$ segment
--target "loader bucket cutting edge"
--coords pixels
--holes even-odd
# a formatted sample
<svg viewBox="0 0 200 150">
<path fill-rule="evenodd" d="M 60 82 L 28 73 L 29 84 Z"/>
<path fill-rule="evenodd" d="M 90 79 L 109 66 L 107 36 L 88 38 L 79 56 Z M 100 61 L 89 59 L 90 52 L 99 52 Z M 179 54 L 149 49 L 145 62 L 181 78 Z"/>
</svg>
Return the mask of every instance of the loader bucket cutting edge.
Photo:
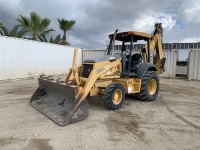
<svg viewBox="0 0 200 150">
<path fill-rule="evenodd" d="M 29 104 L 42 113 L 57 123 L 62 126 L 82 120 L 88 117 L 89 110 L 89 106 L 87 101 L 86 99 L 82 101 L 80 105 L 76 108 L 78 101 L 78 100 L 74 98 L 78 91 L 78 86 L 71 85 L 67 85 L 64 83 L 57 83 L 54 81 L 49 81 L 45 79 L 41 79 L 39 78 L 38 80 L 39 86 L 31 98 L 31 99 Z"/>
</svg>

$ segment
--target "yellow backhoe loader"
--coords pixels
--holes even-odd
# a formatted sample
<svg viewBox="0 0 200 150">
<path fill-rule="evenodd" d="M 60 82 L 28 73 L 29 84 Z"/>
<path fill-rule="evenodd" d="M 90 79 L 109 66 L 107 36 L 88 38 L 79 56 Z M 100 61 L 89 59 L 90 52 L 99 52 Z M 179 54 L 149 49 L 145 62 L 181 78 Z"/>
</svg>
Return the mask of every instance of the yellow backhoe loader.
<svg viewBox="0 0 200 150">
<path fill-rule="evenodd" d="M 87 96 L 95 96 L 100 94 L 104 95 L 105 106 L 111 110 L 116 110 L 120 108 L 124 102 L 125 98 L 125 94 L 135 94 L 140 99 L 144 101 L 151 101 L 155 100 L 159 92 L 159 80 L 158 75 L 164 70 L 165 58 L 163 57 L 162 42 L 162 35 L 163 31 L 161 23 L 156 23 L 154 31 L 152 34 L 130 31 L 117 33 L 117 29 L 114 34 L 109 35 L 110 43 L 105 56 L 92 59 L 86 60 L 79 66 L 76 65 L 77 53 L 77 49 L 75 49 L 74 54 L 73 65 L 68 74 L 65 81 L 60 81 L 60 79 L 55 80 L 50 76 L 46 76 L 42 75 L 38 80 L 39 84 L 38 88 L 31 98 L 30 105 L 32 106 L 57 123 L 62 126 L 65 125 L 82 120 L 88 117 L 89 107 L 87 100 Z M 133 42 L 136 42 L 142 40 L 146 42 L 145 47 L 138 53 L 134 53 Z M 115 43 L 115 40 L 122 42 L 122 48 L 120 53 L 115 53 L 114 47 Z"/>
</svg>

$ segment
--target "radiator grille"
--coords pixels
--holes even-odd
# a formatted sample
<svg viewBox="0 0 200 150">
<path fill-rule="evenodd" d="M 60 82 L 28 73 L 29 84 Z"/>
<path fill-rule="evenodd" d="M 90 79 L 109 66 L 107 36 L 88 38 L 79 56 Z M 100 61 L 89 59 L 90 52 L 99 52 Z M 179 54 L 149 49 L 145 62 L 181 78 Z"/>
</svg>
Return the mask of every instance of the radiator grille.
<svg viewBox="0 0 200 150">
<path fill-rule="evenodd" d="M 87 78 L 89 77 L 90 73 L 93 69 L 93 65 L 91 64 L 83 64 L 82 73 L 82 77 Z"/>
</svg>

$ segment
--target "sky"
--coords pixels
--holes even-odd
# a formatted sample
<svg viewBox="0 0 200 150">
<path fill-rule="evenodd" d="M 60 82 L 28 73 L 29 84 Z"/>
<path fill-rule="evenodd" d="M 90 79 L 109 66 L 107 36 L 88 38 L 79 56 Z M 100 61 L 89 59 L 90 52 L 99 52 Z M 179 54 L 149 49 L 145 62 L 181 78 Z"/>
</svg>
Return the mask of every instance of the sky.
<svg viewBox="0 0 200 150">
<path fill-rule="evenodd" d="M 51 34 L 55 36 L 62 33 L 57 22 L 57 18 L 62 18 L 70 20 L 73 19 L 77 21 L 73 29 L 67 33 L 67 39 L 72 46 L 88 49 L 105 49 L 109 43 L 108 34 L 113 33 L 117 28 L 119 32 L 128 31 L 140 31 L 150 33 L 153 31 L 155 22 L 161 22 L 164 28 L 163 39 L 163 43 L 178 42 L 200 42 L 200 1 L 194 0 L 122 0 L 72 0 L 8 0 L 0 0 L 0 21 L 4 22 L 7 27 L 11 29 L 15 25 L 17 24 L 16 19 L 19 15 L 28 16 L 31 11 L 35 11 L 42 17 L 47 17 L 51 19 L 51 28 L 57 30 Z"/>
</svg>

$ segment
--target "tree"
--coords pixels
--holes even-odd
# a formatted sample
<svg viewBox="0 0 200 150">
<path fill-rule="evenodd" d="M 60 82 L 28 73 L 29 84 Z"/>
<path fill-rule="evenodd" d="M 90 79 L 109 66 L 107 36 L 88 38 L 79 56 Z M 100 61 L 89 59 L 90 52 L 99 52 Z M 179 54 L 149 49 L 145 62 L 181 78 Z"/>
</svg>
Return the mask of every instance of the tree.
<svg viewBox="0 0 200 150">
<path fill-rule="evenodd" d="M 30 15 L 30 17 L 22 16 L 21 14 L 16 20 L 21 24 L 19 25 L 26 29 L 29 33 L 31 33 L 33 41 L 34 40 L 38 39 L 37 38 L 37 36 L 39 36 L 43 34 L 44 35 L 46 35 L 51 32 L 55 30 L 51 29 L 48 29 L 49 26 L 51 22 L 52 21 L 48 18 L 40 18 L 42 17 L 35 12 L 31 12 Z"/>
<path fill-rule="evenodd" d="M 75 20 L 66 20 L 62 18 L 63 19 L 59 19 L 58 17 L 57 21 L 58 19 L 60 29 L 63 30 L 63 34 L 62 43 L 64 45 L 69 45 L 69 44 L 66 39 L 66 35 L 67 31 L 71 30 L 72 28 L 73 30 L 73 27 L 76 22 Z"/>
<path fill-rule="evenodd" d="M 7 31 L 9 30 L 2 24 L 0 24 L 0 34 L 6 36 L 15 37 L 19 38 L 23 38 L 25 34 L 27 31 L 24 29 L 19 25 L 14 26 L 12 30 L 11 31 Z"/>
</svg>

